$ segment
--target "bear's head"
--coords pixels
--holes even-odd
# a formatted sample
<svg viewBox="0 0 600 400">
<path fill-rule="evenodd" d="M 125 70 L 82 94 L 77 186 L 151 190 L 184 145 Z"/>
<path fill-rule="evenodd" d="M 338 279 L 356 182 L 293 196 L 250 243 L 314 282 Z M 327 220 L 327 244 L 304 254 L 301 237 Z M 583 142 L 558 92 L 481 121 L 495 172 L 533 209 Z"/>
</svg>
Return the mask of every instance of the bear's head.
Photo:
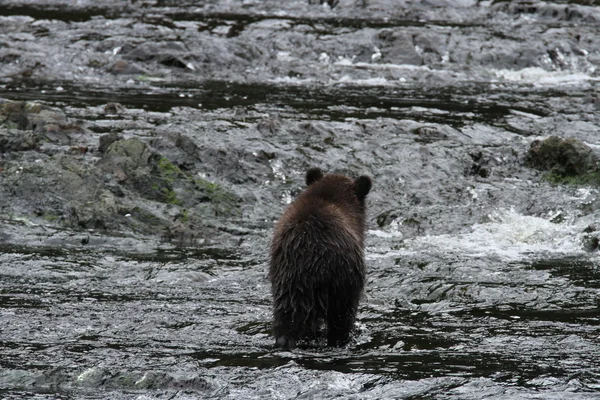
<svg viewBox="0 0 600 400">
<path fill-rule="evenodd" d="M 334 200 L 346 200 L 350 200 L 348 194 L 353 193 L 361 206 L 364 206 L 364 201 L 372 186 L 371 178 L 363 174 L 354 180 L 343 175 L 335 174 L 324 174 L 320 168 L 315 167 L 308 170 L 305 178 L 307 186 L 312 187 L 324 197 Z"/>
</svg>

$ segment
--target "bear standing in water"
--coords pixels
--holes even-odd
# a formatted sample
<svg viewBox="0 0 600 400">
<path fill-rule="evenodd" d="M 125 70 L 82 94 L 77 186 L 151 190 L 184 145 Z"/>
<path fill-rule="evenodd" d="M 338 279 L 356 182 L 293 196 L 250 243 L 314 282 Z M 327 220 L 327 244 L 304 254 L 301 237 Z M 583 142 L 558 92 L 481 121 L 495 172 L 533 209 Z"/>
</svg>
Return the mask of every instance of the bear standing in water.
<svg viewBox="0 0 600 400">
<path fill-rule="evenodd" d="M 273 327 L 277 347 L 293 348 L 299 338 L 314 337 L 321 321 L 327 324 L 327 339 L 329 347 L 346 344 L 354 323 L 359 301 L 365 282 L 364 245 L 365 217 L 365 199 L 371 188 L 371 179 L 364 175 L 354 180 L 339 174 L 323 174 L 319 168 L 311 168 L 306 175 L 307 187 L 287 209 L 276 225 L 270 251 L 270 261 L 269 278 L 272 284 L 274 322 Z"/>
</svg>

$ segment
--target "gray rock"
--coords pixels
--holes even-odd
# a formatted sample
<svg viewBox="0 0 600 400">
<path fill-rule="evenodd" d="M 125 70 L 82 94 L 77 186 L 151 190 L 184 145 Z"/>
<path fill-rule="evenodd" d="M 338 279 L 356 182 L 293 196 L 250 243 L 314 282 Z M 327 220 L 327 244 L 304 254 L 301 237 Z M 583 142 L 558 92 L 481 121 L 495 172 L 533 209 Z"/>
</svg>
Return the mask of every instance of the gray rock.
<svg viewBox="0 0 600 400">
<path fill-rule="evenodd" d="M 559 176 L 576 176 L 598 171 L 598 158 L 594 153 L 591 148 L 581 141 L 574 138 L 563 139 L 556 136 L 552 136 L 544 140 L 537 140 L 532 143 L 527 156 L 527 162 L 535 168 L 543 170 L 551 171 Z"/>
<path fill-rule="evenodd" d="M 147 165 L 152 154 L 152 152 L 147 144 L 136 137 L 128 139 L 115 141 L 108 146 L 105 159 L 109 159 L 113 160 L 117 163 L 131 169 L 142 167 Z"/>
<path fill-rule="evenodd" d="M 141 74 L 149 74 L 148 70 L 145 69 L 134 63 L 129 62 L 124 60 L 118 60 L 108 68 L 108 71 L 114 74 L 121 74 L 125 75 L 132 74 L 130 75 Z"/>
<path fill-rule="evenodd" d="M 412 38 L 406 33 L 401 31 L 396 31 L 389 29 L 384 29 L 376 37 L 377 45 L 381 51 L 382 57 L 382 61 L 388 63 L 400 64 L 421 65 L 423 64 L 423 59 L 422 55 L 418 53 Z"/>
<path fill-rule="evenodd" d="M 38 139 L 34 133 L 30 132 L 25 132 L 15 129 L 11 129 L 4 132 L 0 131 L 0 153 L 5 153 L 15 151 L 24 151 L 36 149 L 38 145 Z"/>
<path fill-rule="evenodd" d="M 15 102 L 5 102 L 0 104 L 0 124 L 8 128 L 30 131 L 37 133 L 48 141 L 65 145 L 71 143 L 71 134 L 75 132 L 80 132 L 84 131 L 80 125 L 70 123 L 64 113 L 60 110 L 51 108 L 35 102 L 25 102 L 17 101 Z"/>
<path fill-rule="evenodd" d="M 121 139 L 121 138 L 118 134 L 114 133 L 108 133 L 110 134 L 102 135 L 99 139 L 99 151 L 103 153 L 105 153 L 108 149 L 111 144 L 116 141 Z"/>
</svg>

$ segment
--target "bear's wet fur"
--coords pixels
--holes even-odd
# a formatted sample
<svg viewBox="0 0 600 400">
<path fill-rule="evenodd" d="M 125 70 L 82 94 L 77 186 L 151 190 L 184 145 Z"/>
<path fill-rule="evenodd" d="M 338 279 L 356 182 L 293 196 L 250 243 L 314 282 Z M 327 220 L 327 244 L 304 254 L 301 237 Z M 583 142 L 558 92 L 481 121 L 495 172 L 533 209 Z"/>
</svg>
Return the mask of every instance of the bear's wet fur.
<svg viewBox="0 0 600 400">
<path fill-rule="evenodd" d="M 365 219 L 365 199 L 371 188 L 371 179 L 364 175 L 354 180 L 346 176 L 337 174 L 325 174 L 318 168 L 310 168 L 306 174 L 307 187 L 287 209 L 275 227 L 270 253 L 269 278 L 272 284 L 273 306 L 273 331 L 276 342 L 274 346 L 289 349 L 294 348 L 298 339 L 315 337 L 322 321 L 327 324 L 327 342 L 329 346 L 339 346 L 347 343 L 354 324 L 358 306 L 365 282 L 364 243 Z"/>
</svg>

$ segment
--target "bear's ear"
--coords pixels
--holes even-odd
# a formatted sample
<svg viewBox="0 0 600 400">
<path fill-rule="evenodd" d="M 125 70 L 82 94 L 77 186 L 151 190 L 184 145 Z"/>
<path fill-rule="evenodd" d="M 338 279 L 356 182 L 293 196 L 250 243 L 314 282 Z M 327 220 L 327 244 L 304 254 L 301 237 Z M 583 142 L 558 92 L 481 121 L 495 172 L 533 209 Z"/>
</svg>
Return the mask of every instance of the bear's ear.
<svg viewBox="0 0 600 400">
<path fill-rule="evenodd" d="M 323 177 L 323 173 L 320 168 L 315 167 L 309 169 L 306 174 L 306 178 L 305 178 L 307 186 L 309 186 Z"/>
<path fill-rule="evenodd" d="M 359 177 L 354 181 L 354 186 L 355 192 L 358 198 L 362 200 L 366 197 L 369 192 L 371 188 L 372 184 L 371 178 L 365 175 L 363 175 Z"/>
</svg>

